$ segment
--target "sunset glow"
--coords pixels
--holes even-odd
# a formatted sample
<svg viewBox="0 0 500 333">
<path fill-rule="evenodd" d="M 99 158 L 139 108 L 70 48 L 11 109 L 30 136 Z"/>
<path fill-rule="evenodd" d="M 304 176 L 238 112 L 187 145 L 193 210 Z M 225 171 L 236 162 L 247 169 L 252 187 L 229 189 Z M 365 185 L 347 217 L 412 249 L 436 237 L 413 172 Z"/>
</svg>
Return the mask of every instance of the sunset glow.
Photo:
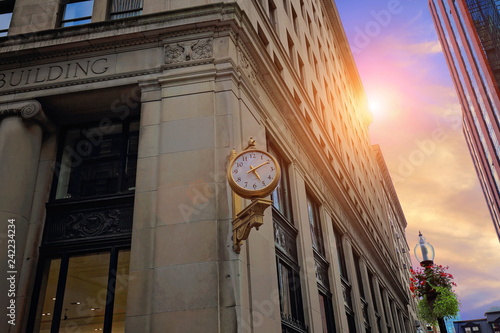
<svg viewBox="0 0 500 333">
<path fill-rule="evenodd" d="M 436 263 L 449 266 L 457 284 L 456 290 L 461 301 L 461 316 L 463 320 L 481 318 L 492 306 L 500 306 L 500 264 L 500 247 L 462 131 L 461 110 L 426 1 L 397 1 L 397 7 L 389 7 L 387 1 L 359 0 L 354 7 L 352 1 L 338 0 L 336 2 L 367 96 L 373 119 L 370 129 L 372 144 L 380 144 L 407 221 L 406 239 L 411 249 L 417 243 L 420 230 L 436 250 Z M 377 27 L 377 33 L 368 33 L 370 28 Z M 412 262 L 417 265 L 415 257 L 411 255 Z M 383 22 L 380 13 L 385 13 Z"/>
<path fill-rule="evenodd" d="M 380 117 L 383 113 L 383 107 L 381 102 L 377 99 L 372 98 L 370 99 L 369 100 L 369 108 L 375 120 Z"/>
</svg>

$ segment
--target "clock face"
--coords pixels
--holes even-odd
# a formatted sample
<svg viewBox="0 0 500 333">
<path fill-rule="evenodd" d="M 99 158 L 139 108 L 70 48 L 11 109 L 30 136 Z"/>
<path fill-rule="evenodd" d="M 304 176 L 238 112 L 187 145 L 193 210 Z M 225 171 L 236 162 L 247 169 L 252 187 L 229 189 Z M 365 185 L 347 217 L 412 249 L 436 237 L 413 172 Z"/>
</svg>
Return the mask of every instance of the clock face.
<svg viewBox="0 0 500 333">
<path fill-rule="evenodd" d="M 267 152 L 256 150 L 248 150 L 238 154 L 233 160 L 228 171 L 228 179 L 231 186 L 237 194 L 245 198 L 260 197 L 264 197 L 272 192 L 279 182 L 280 172 L 279 166 L 275 158 Z"/>
</svg>

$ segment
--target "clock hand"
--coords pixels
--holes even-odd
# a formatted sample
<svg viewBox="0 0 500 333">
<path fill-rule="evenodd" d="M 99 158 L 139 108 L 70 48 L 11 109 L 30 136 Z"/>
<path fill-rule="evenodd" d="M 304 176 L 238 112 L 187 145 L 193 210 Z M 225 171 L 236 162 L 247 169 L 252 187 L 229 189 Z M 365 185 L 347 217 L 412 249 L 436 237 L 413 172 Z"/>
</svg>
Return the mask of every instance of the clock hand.
<svg viewBox="0 0 500 333">
<path fill-rule="evenodd" d="M 247 170 L 247 174 L 253 171 L 254 173 L 255 171 L 253 170 L 255 170 L 265 165 L 270 163 L 271 162 L 267 161 L 261 164 L 256 167 L 254 167 L 250 165 L 251 168 L 248 172 Z"/>
<path fill-rule="evenodd" d="M 250 164 L 250 169 L 251 170 L 247 171 L 247 174 L 251 172 L 254 172 L 258 179 L 261 180 L 260 176 L 259 175 L 256 171 L 256 169 L 259 167 L 255 168 L 251 165 Z"/>
</svg>

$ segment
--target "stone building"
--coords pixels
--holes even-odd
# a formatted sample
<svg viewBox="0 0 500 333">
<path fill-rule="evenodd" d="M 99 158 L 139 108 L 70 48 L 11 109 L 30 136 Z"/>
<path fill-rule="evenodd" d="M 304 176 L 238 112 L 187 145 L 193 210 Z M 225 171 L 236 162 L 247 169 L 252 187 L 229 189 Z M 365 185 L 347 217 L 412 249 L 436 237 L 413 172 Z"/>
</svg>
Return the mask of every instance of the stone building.
<svg viewBox="0 0 500 333">
<path fill-rule="evenodd" d="M 315 0 L 162 1 L 117 0 L 56 1 L 10 0 L 2 1 L 0 34 L 0 237 L 2 261 L 1 305 L 7 312 L 0 323 L 0 332 L 351 332 L 415 332 L 415 314 L 407 286 L 409 257 L 404 233 L 406 222 L 379 149 L 370 145 L 368 134 L 370 120 L 362 87 L 334 2 Z M 281 167 L 281 178 L 258 231 L 254 227 L 238 253 L 233 250 L 233 219 L 251 201 L 234 196 L 225 176 L 232 149 L 240 153 L 252 138 L 257 148 L 274 154 Z"/>
</svg>

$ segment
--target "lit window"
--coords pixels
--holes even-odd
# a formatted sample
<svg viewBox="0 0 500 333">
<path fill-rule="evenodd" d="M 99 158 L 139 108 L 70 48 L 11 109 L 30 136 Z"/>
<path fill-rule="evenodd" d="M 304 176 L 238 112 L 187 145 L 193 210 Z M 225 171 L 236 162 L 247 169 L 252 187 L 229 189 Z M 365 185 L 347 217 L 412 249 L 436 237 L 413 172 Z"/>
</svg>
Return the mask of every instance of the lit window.
<svg viewBox="0 0 500 333">
<path fill-rule="evenodd" d="M 133 207 L 138 146 L 139 122 L 131 117 L 122 121 L 106 118 L 98 124 L 71 125 L 61 131 L 59 137 L 60 147 L 54 172 L 54 182 L 50 200 L 46 206 L 46 216 L 40 250 L 40 256 L 28 320 L 28 332 L 46 333 L 53 332 L 87 332 L 124 333 L 133 213 Z"/>
<path fill-rule="evenodd" d="M 119 333 L 124 332 L 125 315 L 130 255 L 130 250 L 126 249 L 120 250 L 113 248 L 105 252 L 70 256 L 66 253 L 62 253 L 60 257 L 47 260 L 45 268 L 44 278 L 40 289 L 39 301 L 42 305 L 36 313 L 35 325 L 40 333 L 75 331 L 87 332 L 96 331 L 102 331 L 111 332 L 111 326 L 113 332 Z"/>
<path fill-rule="evenodd" d="M 64 6 L 63 17 L 62 16 L 61 26 L 65 27 L 83 24 L 90 23 L 92 18 L 93 4 L 94 0 L 84 0 L 82 1 L 72 1 L 68 3 Z"/>
</svg>

